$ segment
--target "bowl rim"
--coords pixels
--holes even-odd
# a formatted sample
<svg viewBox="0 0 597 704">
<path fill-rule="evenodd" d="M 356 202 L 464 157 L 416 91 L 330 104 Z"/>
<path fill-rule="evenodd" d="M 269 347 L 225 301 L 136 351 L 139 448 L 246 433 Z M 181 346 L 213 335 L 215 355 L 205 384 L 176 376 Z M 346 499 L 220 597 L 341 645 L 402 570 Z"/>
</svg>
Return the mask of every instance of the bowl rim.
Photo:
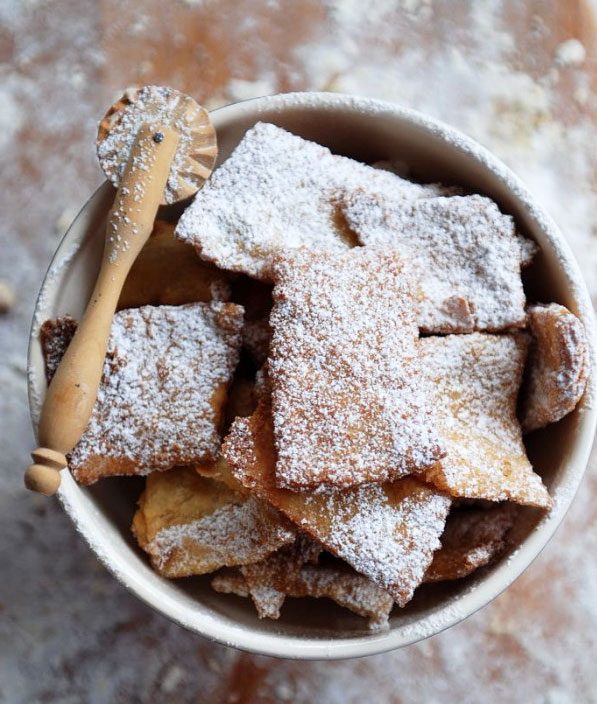
<svg viewBox="0 0 597 704">
<path fill-rule="evenodd" d="M 438 633 L 465 619 L 490 602 L 510 585 L 536 558 L 552 537 L 571 504 L 587 465 L 597 422 L 597 410 L 586 400 L 579 412 L 578 432 L 552 510 L 545 515 L 512 555 L 472 587 L 420 619 L 377 634 L 337 638 L 306 638 L 279 633 L 259 633 L 240 623 L 233 623 L 220 615 L 193 610 L 156 588 L 152 581 L 135 572 L 118 551 L 111 550 L 109 542 L 96 527 L 97 512 L 70 476 L 64 478 L 58 496 L 65 510 L 92 550 L 117 580 L 153 609 L 193 632 L 223 644 L 258 654 L 299 659 L 341 659 L 377 654 L 408 645 Z M 492 173 L 521 205 L 556 253 L 570 293 L 578 307 L 578 313 L 587 329 L 593 362 L 595 353 L 595 328 L 590 297 L 573 254 L 555 222 L 538 204 L 519 178 L 486 148 L 451 126 L 416 111 L 389 102 L 344 94 L 306 92 L 280 94 L 251 99 L 218 108 L 211 113 L 215 123 L 230 123 L 248 116 L 259 118 L 259 110 L 339 110 L 364 114 L 383 114 L 427 132 L 478 162 Z M 57 264 L 63 264 L 67 253 L 78 249 L 82 240 L 82 232 L 77 233 L 77 224 L 93 205 L 113 191 L 112 186 L 106 181 L 87 200 L 62 239 L 48 267 L 35 305 L 28 351 L 28 392 L 31 417 L 35 435 L 39 402 L 45 391 L 39 379 L 32 371 L 32 353 L 37 340 L 37 327 L 40 313 L 56 291 L 49 278 Z M 595 397 L 595 374 L 591 373 L 587 392 L 589 400 Z"/>
</svg>

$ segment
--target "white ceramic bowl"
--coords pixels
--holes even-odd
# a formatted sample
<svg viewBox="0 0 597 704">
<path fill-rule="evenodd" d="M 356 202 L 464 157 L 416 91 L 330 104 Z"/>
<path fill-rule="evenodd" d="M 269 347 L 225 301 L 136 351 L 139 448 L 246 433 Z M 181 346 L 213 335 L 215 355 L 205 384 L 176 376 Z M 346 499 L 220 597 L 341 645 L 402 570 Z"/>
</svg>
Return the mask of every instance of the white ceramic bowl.
<svg viewBox="0 0 597 704">
<path fill-rule="evenodd" d="M 300 658 L 344 658 L 378 653 L 418 641 L 457 623 L 489 602 L 523 572 L 546 544 L 567 511 L 584 472 L 595 431 L 596 413 L 587 400 L 595 388 L 592 374 L 589 393 L 572 416 L 530 438 L 529 453 L 556 501 L 548 516 L 529 509 L 515 528 L 518 548 L 498 564 L 458 583 L 425 586 L 406 609 L 394 609 L 389 632 L 369 635 L 360 620 L 324 601 L 289 600 L 279 621 L 258 620 L 249 601 L 211 591 L 207 576 L 169 582 L 154 573 L 132 538 L 129 528 L 140 483 L 135 479 L 107 479 L 88 489 L 77 485 L 69 474 L 64 472 L 59 497 L 67 513 L 102 562 L 133 593 L 167 617 L 197 633 L 235 647 L 266 654 Z M 368 162 L 386 158 L 406 161 L 417 178 L 463 185 L 495 199 L 504 211 L 513 214 L 521 231 L 535 239 L 542 251 L 524 278 L 531 299 L 561 302 L 579 315 L 594 340 L 593 319 L 589 296 L 571 252 L 553 221 L 542 211 L 515 175 L 487 150 L 450 127 L 393 104 L 334 94 L 305 93 L 259 98 L 219 109 L 211 114 L 218 133 L 221 160 L 226 158 L 248 128 L 259 120 L 273 122 L 297 134 L 330 147 L 334 151 Z M 29 389 L 32 418 L 35 426 L 45 389 L 38 329 L 43 320 L 65 314 L 80 315 L 90 292 L 100 260 L 105 219 L 114 191 L 107 182 L 86 203 L 63 239 L 48 270 L 36 308 L 29 354 Z"/>
</svg>

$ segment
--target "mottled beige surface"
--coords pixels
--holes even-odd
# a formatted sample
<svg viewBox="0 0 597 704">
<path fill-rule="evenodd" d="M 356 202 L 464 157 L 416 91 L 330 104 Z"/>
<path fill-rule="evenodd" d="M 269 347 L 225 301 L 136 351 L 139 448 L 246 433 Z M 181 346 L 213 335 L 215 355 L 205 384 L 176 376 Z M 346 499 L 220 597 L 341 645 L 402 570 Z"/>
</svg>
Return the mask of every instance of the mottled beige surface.
<svg viewBox="0 0 597 704">
<path fill-rule="evenodd" d="M 41 278 L 60 234 L 102 177 L 93 152 L 96 121 L 125 85 L 137 82 L 168 83 L 211 105 L 287 89 L 327 89 L 361 93 L 418 107 L 469 132 L 505 159 L 525 180 L 558 221 L 572 245 L 593 292 L 597 296 L 597 248 L 595 244 L 595 55 L 587 53 L 595 41 L 594 23 L 580 0 L 450 0 L 335 0 L 178 0 L 137 3 L 132 0 L 5 0 L 0 3 L 0 279 L 8 281 L 18 294 L 15 310 L 0 320 L 1 363 L 0 433 L 3 461 L 0 479 L 0 701 L 9 704 L 53 703 L 272 702 L 324 703 L 379 702 L 597 702 L 597 607 L 596 458 L 567 519 L 544 553 L 508 591 L 470 620 L 425 642 L 391 654 L 337 663 L 294 663 L 247 656 L 201 640 L 153 613 L 124 590 L 97 562 L 55 501 L 25 493 L 20 483 L 32 441 L 26 401 L 25 354 L 30 316 Z M 561 44 L 574 36 L 587 48 L 576 44 Z"/>
</svg>

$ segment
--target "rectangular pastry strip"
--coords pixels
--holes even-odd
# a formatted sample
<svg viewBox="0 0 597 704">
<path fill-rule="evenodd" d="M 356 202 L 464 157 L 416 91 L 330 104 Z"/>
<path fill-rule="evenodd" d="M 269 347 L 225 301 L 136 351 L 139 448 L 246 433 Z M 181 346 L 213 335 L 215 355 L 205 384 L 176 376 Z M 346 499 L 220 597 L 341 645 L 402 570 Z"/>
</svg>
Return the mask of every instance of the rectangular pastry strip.
<svg viewBox="0 0 597 704">
<path fill-rule="evenodd" d="M 68 458 L 70 468 L 78 482 L 89 485 L 103 476 L 141 474 L 209 461 L 215 457 L 219 448 L 222 413 L 228 387 L 238 360 L 244 309 L 232 303 L 212 302 L 175 306 L 148 306 L 120 311 L 114 317 L 98 395 L 88 427 Z M 41 330 L 42 344 L 46 357 L 48 374 L 50 379 L 77 325 L 63 320 L 46 322 Z"/>
<path fill-rule="evenodd" d="M 443 187 L 435 184 L 424 186 L 407 181 L 390 172 L 376 169 L 351 159 L 333 154 L 325 147 L 297 136 L 272 124 L 258 123 L 249 130 L 229 157 L 212 175 L 183 214 L 176 229 L 178 238 L 194 245 L 202 258 L 227 270 L 238 271 L 263 280 L 272 280 L 272 264 L 275 256 L 296 248 L 343 251 L 357 243 L 353 233 L 347 227 L 339 207 L 341 196 L 361 188 L 370 188 L 377 192 L 390 193 L 406 202 L 447 192 Z"/>
<path fill-rule="evenodd" d="M 525 296 L 520 275 L 521 267 L 529 261 L 536 249 L 534 243 L 517 234 L 512 217 L 501 213 L 494 201 L 479 195 L 439 197 L 406 201 L 399 194 L 375 193 L 362 189 L 346 197 L 342 210 L 348 224 L 363 245 L 398 249 L 410 258 L 413 273 L 419 282 L 422 294 L 417 313 L 418 324 L 425 333 L 464 333 L 476 330 L 493 331 L 523 327 L 525 323 Z"/>
<path fill-rule="evenodd" d="M 295 533 L 289 524 L 275 509 L 255 498 L 234 490 L 219 481 L 200 476 L 191 468 L 180 468 L 165 472 L 152 474 L 147 478 L 146 487 L 139 501 L 139 507 L 133 519 L 133 531 L 140 545 L 149 555 L 154 567 L 161 575 L 171 578 L 208 573 L 225 566 L 236 566 L 260 561 L 282 546 L 294 541 Z"/>
<path fill-rule="evenodd" d="M 453 496 L 496 501 L 510 500 L 517 503 L 545 508 L 551 507 L 551 499 L 541 479 L 534 471 L 527 457 L 516 412 L 517 400 L 529 341 L 524 334 L 495 335 L 474 333 L 469 335 L 453 335 L 420 339 L 421 356 L 433 383 L 439 431 L 447 449 L 447 456 L 425 472 L 425 479 Z"/>
<path fill-rule="evenodd" d="M 430 401 L 416 346 L 418 332 L 415 321 L 411 282 L 406 273 L 408 265 L 397 253 L 370 248 L 357 248 L 344 253 L 317 254 L 304 250 L 277 260 L 275 266 L 274 304 L 270 319 L 273 332 L 268 370 L 272 391 L 274 433 L 278 455 L 276 478 L 279 487 L 304 488 L 318 485 L 351 486 L 370 481 L 377 482 L 394 479 L 430 465 L 443 455 L 435 430 Z"/>
</svg>

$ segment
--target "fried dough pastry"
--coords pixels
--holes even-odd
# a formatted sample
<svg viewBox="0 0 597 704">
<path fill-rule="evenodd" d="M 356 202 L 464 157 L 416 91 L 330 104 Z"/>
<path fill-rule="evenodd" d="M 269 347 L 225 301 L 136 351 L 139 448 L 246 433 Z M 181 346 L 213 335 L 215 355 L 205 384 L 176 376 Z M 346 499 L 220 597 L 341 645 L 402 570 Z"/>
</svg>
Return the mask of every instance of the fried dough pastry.
<svg viewBox="0 0 597 704">
<path fill-rule="evenodd" d="M 546 508 L 551 507 L 551 499 L 539 476 L 535 473 L 526 455 L 519 423 L 516 416 L 516 405 L 528 344 L 525 334 L 495 335 L 474 333 L 469 335 L 455 335 L 420 339 L 421 358 L 433 382 L 439 433 L 447 448 L 447 456 L 424 473 L 425 479 L 453 496 L 498 501 L 510 500 L 522 504 Z"/>
<path fill-rule="evenodd" d="M 245 579 L 241 572 L 235 568 L 223 568 L 215 574 L 211 581 L 211 587 L 217 592 L 227 594 L 233 594 L 240 597 L 250 597 L 249 589 Z"/>
<path fill-rule="evenodd" d="M 528 311 L 530 328 L 534 338 L 529 354 L 527 385 L 523 388 L 522 407 L 522 427 L 526 433 L 558 421 L 573 410 L 583 395 L 589 370 L 589 349 L 585 330 L 581 321 L 565 307 L 555 303 L 530 306 Z"/>
<path fill-rule="evenodd" d="M 422 288 L 422 299 L 419 303 L 417 318 L 421 331 L 433 333 L 464 333 L 476 330 L 493 331 L 523 327 L 526 321 L 524 292 L 520 275 L 521 266 L 537 247 L 516 233 L 512 217 L 501 213 L 494 201 L 479 195 L 427 198 L 406 203 L 400 194 L 378 194 L 361 190 L 346 199 L 342 209 L 347 222 L 362 244 L 396 248 L 410 258 L 412 270 Z"/>
<path fill-rule="evenodd" d="M 388 618 L 394 604 L 392 597 L 385 591 L 366 577 L 355 572 L 347 566 L 333 565 L 320 566 L 304 565 L 292 579 L 286 579 L 281 586 L 281 591 L 273 590 L 281 598 L 280 607 L 286 597 L 302 598 L 306 597 L 330 599 L 339 605 L 369 620 L 369 629 L 373 631 L 382 631 L 388 629 Z M 232 569 L 223 570 L 213 577 L 211 584 L 215 591 L 245 597 L 252 596 L 260 618 L 279 618 L 279 608 L 270 612 L 268 602 L 273 603 L 272 596 L 264 594 L 264 598 L 256 597 L 243 574 L 244 568 L 242 570 Z"/>
<path fill-rule="evenodd" d="M 306 488 L 324 484 L 347 487 L 366 482 L 391 480 L 431 465 L 444 454 L 434 428 L 430 399 L 417 349 L 418 330 L 414 319 L 411 281 L 406 273 L 408 265 L 398 254 L 371 247 L 326 254 L 300 250 L 275 262 L 274 306 L 269 320 L 273 330 L 268 370 L 272 393 L 274 431 L 277 451 L 276 480 L 279 487 Z"/>
<path fill-rule="evenodd" d="M 294 544 L 281 549 L 259 562 L 241 567 L 240 570 L 245 580 L 258 614 L 259 618 L 266 618 L 278 619 L 280 615 L 280 610 L 285 598 L 297 583 L 303 566 L 308 563 L 316 564 L 322 550 L 321 546 L 303 535 L 298 535 Z"/>
<path fill-rule="evenodd" d="M 224 457 L 220 455 L 215 461 L 207 462 L 194 466 L 195 470 L 200 476 L 214 480 L 224 484 L 232 490 L 240 494 L 248 495 L 249 493 L 245 487 L 235 477 L 230 466 L 226 461 Z"/>
<path fill-rule="evenodd" d="M 278 619 L 286 597 L 299 597 L 328 598 L 340 605 L 370 620 L 369 626 L 371 630 L 382 630 L 387 627 L 387 620 L 394 603 L 389 593 L 379 587 L 366 577 L 355 572 L 347 564 L 319 565 L 318 560 L 322 547 L 301 534 L 293 545 L 282 548 L 260 562 L 243 566 L 239 569 L 260 618 Z"/>
<path fill-rule="evenodd" d="M 228 270 L 241 272 L 263 280 L 272 280 L 271 264 L 274 256 L 297 247 L 320 249 L 343 250 L 355 244 L 354 234 L 347 228 L 338 206 L 341 195 L 365 188 L 384 193 L 393 193 L 406 201 L 442 193 L 441 187 L 423 186 L 407 181 L 389 172 L 378 170 L 348 158 L 331 154 L 327 148 L 294 135 L 272 124 L 256 123 L 245 135 L 230 157 L 216 170 L 181 217 L 175 233 L 180 239 L 193 244 L 202 258 Z"/>
<path fill-rule="evenodd" d="M 118 309 L 135 308 L 144 305 L 178 305 L 195 302 L 208 302 L 214 299 L 228 299 L 226 274 L 215 267 L 199 259 L 193 248 L 179 241 L 174 235 L 175 225 L 164 221 L 156 220 L 153 232 L 134 263 L 127 277 L 118 302 Z"/>
<path fill-rule="evenodd" d="M 199 476 L 192 468 L 179 468 L 167 472 L 153 473 L 147 478 L 145 490 L 139 499 L 139 507 L 134 517 L 132 529 L 140 545 L 149 555 L 153 566 L 162 576 L 173 578 L 207 573 L 225 566 L 234 566 L 259 561 L 282 546 L 294 540 L 294 532 L 278 512 L 257 499 L 235 491 L 218 481 Z"/>
<path fill-rule="evenodd" d="M 459 510 L 451 512 L 448 518 L 444 532 L 441 538 L 441 548 L 435 552 L 432 562 L 425 575 L 424 582 L 436 582 L 464 578 L 479 568 L 493 562 L 506 547 L 506 535 L 513 525 L 516 515 L 516 506 L 506 503 L 486 510 Z"/>
<path fill-rule="evenodd" d="M 89 485 L 104 476 L 142 474 L 169 469 L 176 465 L 190 465 L 210 461 L 217 455 L 220 442 L 220 428 L 227 389 L 237 362 L 241 342 L 242 308 L 232 303 L 212 302 L 173 307 L 163 306 L 123 310 L 115 315 L 98 395 L 88 427 L 69 457 L 69 466 L 78 482 Z M 69 342 L 64 338 L 65 322 L 47 321 L 42 334 L 47 359 L 57 363 L 61 357 L 55 350 L 63 340 L 63 351 Z"/>
<path fill-rule="evenodd" d="M 388 617 L 394 605 L 394 601 L 391 595 L 368 578 L 357 573 L 347 566 L 315 566 L 305 565 L 302 569 L 289 596 L 300 597 L 328 598 L 334 601 L 339 605 L 369 620 L 369 629 L 373 631 L 381 631 L 388 629 Z"/>
<path fill-rule="evenodd" d="M 65 352 L 77 329 L 77 321 L 72 317 L 68 315 L 54 320 L 47 320 L 40 326 L 40 342 L 44 359 L 46 381 L 49 384 Z"/>
<path fill-rule="evenodd" d="M 340 490 L 331 488 L 314 492 L 299 492 L 277 488 L 275 480 L 276 455 L 270 407 L 262 401 L 250 419 L 236 419 L 223 445 L 223 454 L 237 479 L 250 491 L 278 509 L 305 533 L 391 594 L 398 604 L 403 606 L 410 600 L 432 559 L 433 552 L 438 548 L 451 500 L 444 494 L 409 477 L 392 483 L 362 485 L 356 488 Z"/>
</svg>

